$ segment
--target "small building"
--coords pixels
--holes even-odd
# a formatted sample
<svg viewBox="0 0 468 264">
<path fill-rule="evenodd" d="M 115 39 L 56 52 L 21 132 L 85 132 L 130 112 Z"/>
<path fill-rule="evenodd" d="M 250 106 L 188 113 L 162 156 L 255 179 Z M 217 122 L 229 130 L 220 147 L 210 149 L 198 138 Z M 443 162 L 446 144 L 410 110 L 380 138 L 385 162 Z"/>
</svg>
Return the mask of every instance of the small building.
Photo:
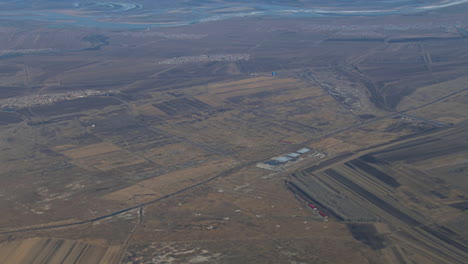
<svg viewBox="0 0 468 264">
<path fill-rule="evenodd" d="M 286 155 L 292 158 L 295 158 L 300 156 L 302 154 L 294 153 L 295 152 L 291 153 L 290 153 Z"/>
<path fill-rule="evenodd" d="M 281 156 L 274 159 L 275 160 L 282 163 L 286 162 L 291 160 L 292 158 L 285 156 Z"/>
<path fill-rule="evenodd" d="M 265 163 L 265 164 L 273 166 L 277 166 L 282 164 L 282 162 L 275 160 L 270 160 L 266 162 Z"/>
<path fill-rule="evenodd" d="M 299 150 L 297 150 L 297 153 L 304 154 L 310 151 L 312 151 L 308 148 L 303 148 Z"/>
</svg>

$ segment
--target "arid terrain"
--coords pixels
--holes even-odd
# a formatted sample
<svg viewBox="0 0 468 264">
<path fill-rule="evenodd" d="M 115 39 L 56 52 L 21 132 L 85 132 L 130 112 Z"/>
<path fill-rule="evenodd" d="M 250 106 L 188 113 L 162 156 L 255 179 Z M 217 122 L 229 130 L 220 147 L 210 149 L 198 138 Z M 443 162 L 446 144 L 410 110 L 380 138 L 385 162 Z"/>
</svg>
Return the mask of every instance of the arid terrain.
<svg viewBox="0 0 468 264">
<path fill-rule="evenodd" d="M 160 6 L 151 1 L 96 2 L 75 1 L 0 1 L 0 264 L 97 263 L 347 263 L 420 263 L 425 264 L 468 263 L 468 11 L 467 1 L 410 1 L 330 1 L 326 5 L 317 1 L 161 1 Z"/>
</svg>

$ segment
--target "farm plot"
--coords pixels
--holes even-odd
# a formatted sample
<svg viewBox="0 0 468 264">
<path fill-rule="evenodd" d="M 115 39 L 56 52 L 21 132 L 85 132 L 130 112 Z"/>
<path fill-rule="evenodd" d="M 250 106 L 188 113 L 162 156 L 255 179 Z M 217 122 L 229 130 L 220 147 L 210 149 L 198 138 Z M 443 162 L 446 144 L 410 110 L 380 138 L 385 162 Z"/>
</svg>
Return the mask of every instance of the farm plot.
<svg viewBox="0 0 468 264">
<path fill-rule="evenodd" d="M 161 147 L 172 143 L 176 143 L 178 141 L 176 139 L 168 135 L 150 129 L 140 125 L 133 126 L 128 126 L 113 130 L 109 130 L 102 132 L 98 132 L 94 134 L 107 141 L 109 141 L 118 146 L 132 151 L 142 151 L 156 147 Z"/>
<path fill-rule="evenodd" d="M 51 264 L 70 263 L 94 264 L 115 263 L 119 260 L 120 246 L 107 246 L 71 240 L 67 240 L 50 238 L 31 238 L 23 240 L 17 240 L 0 243 L 0 262 L 6 264 L 28 263 L 35 264 L 47 263 Z"/>
<path fill-rule="evenodd" d="M 90 156 L 98 155 L 120 150 L 121 149 L 117 146 L 113 144 L 105 142 L 94 144 L 93 144 L 81 147 L 72 148 L 67 150 L 60 151 L 60 153 L 72 159 L 77 159 Z M 66 147 L 67 146 L 57 146 L 56 149 L 62 149 Z"/>
<path fill-rule="evenodd" d="M 91 170 L 97 170 L 106 171 L 114 169 L 138 164 L 146 162 L 146 160 L 132 154 L 111 143 L 105 142 L 85 146 L 72 148 L 61 151 L 60 153 L 71 159 L 71 163 L 79 167 Z M 68 146 L 57 146 L 57 149 L 63 149 Z"/>
<path fill-rule="evenodd" d="M 179 98 L 171 100 L 155 104 L 154 106 L 169 116 L 173 117 L 179 115 L 192 115 L 196 114 L 200 115 L 204 113 L 209 114 L 216 112 L 216 109 L 205 103 L 195 98 Z"/>
<path fill-rule="evenodd" d="M 131 154 L 126 151 L 116 151 L 98 155 L 90 156 L 72 160 L 71 163 L 79 167 L 84 168 L 91 170 L 110 171 L 119 168 L 140 164 L 146 162 L 146 160 L 140 157 Z"/>
<path fill-rule="evenodd" d="M 0 112 L 0 125 L 5 125 L 19 123 L 23 121 L 23 119 L 18 115 L 14 113 L 2 112 Z"/>
<path fill-rule="evenodd" d="M 207 152 L 207 151 L 189 144 L 185 143 L 175 143 L 157 147 L 145 149 L 144 151 L 137 151 L 136 153 L 143 157 L 156 163 L 167 168 L 178 167 L 185 167 L 192 166 L 205 161 L 213 157 L 212 153 Z"/>
</svg>

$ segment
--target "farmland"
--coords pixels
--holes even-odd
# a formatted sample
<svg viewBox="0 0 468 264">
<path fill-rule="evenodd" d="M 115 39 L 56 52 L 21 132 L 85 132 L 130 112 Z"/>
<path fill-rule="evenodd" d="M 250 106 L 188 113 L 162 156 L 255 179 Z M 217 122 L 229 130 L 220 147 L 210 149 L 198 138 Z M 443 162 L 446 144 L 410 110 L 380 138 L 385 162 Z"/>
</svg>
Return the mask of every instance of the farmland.
<svg viewBox="0 0 468 264">
<path fill-rule="evenodd" d="M 21 2 L 1 1 L 0 34 L 0 67 L 0 263 L 378 263 L 467 263 L 467 253 L 468 89 L 467 4 L 448 1 L 414 2 L 404 13 L 398 5 L 402 3 L 363 1 L 344 7 L 333 1 L 323 4 L 320 15 L 316 9 L 317 1 L 258 1 L 256 5 L 242 1 L 199 1 L 194 9 L 191 1 L 162 1 L 158 7 L 151 0 L 128 3 L 61 2 L 37 1 L 32 9 Z"/>
<path fill-rule="evenodd" d="M 353 223 L 360 222 L 367 223 L 382 222 L 400 230 L 397 234 L 392 232 L 384 237 L 390 241 L 412 237 L 414 243 L 420 243 L 421 254 L 428 254 L 432 252 L 431 260 L 435 262 L 448 260 L 462 263 L 466 252 L 463 235 L 459 225 L 463 218 L 463 209 L 454 209 L 452 203 L 457 204 L 463 200 L 463 188 L 455 188 L 450 183 L 458 176 L 445 177 L 438 173 L 434 173 L 414 164 L 437 164 L 441 167 L 445 166 L 444 161 L 448 155 L 454 157 L 466 157 L 466 147 L 458 145 L 461 137 L 466 139 L 466 123 L 447 131 L 440 131 L 427 136 L 388 146 L 365 151 L 366 154 L 355 158 L 350 157 L 333 165 L 321 167 L 310 167 L 294 174 L 289 183 L 303 198 L 320 205 L 325 210 L 338 218 Z M 378 217 L 371 219 L 363 212 L 372 213 Z M 381 248 L 380 241 L 372 247 Z M 396 238 L 401 235 L 406 236 L 406 238 Z M 356 204 L 360 204 L 360 208 L 356 208 Z M 446 244 L 442 250 L 441 244 Z"/>
</svg>

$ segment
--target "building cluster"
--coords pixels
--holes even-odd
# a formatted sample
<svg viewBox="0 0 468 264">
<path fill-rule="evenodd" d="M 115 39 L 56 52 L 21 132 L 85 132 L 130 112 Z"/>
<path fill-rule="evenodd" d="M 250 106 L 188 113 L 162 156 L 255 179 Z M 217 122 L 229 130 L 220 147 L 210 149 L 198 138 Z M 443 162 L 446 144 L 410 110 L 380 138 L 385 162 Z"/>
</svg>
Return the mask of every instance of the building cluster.
<svg viewBox="0 0 468 264">
<path fill-rule="evenodd" d="M 321 159 L 327 155 L 326 153 L 316 150 L 312 150 L 308 148 L 302 148 L 296 151 L 276 157 L 270 159 L 270 160 L 255 165 L 260 168 L 276 171 L 280 171 L 293 164 L 301 160 L 301 158 L 305 155 L 316 158 Z"/>
<path fill-rule="evenodd" d="M 40 94 L 17 97 L 8 98 L 4 99 L 0 99 L 0 108 L 5 109 L 11 109 L 22 108 L 40 105 L 45 105 L 52 104 L 59 101 L 71 100 L 81 98 L 92 96 L 101 95 L 107 95 L 116 93 L 116 91 L 110 90 L 105 91 L 87 90 L 82 91 L 75 91 L 64 93 L 44 94 Z"/>
<path fill-rule="evenodd" d="M 207 36 L 207 34 L 177 34 L 173 33 L 173 34 L 161 32 L 144 31 L 141 31 L 137 32 L 125 32 L 120 34 L 124 36 L 135 37 L 159 37 L 168 39 L 183 40 L 188 40 L 199 39 L 203 38 Z"/>
<path fill-rule="evenodd" d="M 36 53 L 49 52 L 51 52 L 55 50 L 50 48 L 46 48 L 44 49 L 24 49 L 6 50 L 0 50 L 0 57 L 4 56 L 19 55 Z"/>
<path fill-rule="evenodd" d="M 455 32 L 464 24 L 460 21 L 456 22 L 437 22 L 417 23 L 381 24 L 344 24 L 340 25 L 332 24 L 313 24 L 305 26 L 305 29 L 316 31 L 355 31 L 378 30 L 390 30 L 395 31 L 418 30 L 440 30 L 446 32 Z"/>
<path fill-rule="evenodd" d="M 250 60 L 250 55 L 248 54 L 216 54 L 214 55 L 207 55 L 193 56 L 189 56 L 177 57 L 165 60 L 159 62 L 159 64 L 183 64 L 187 63 L 208 62 L 212 62 L 233 61 L 246 60 Z"/>
</svg>

